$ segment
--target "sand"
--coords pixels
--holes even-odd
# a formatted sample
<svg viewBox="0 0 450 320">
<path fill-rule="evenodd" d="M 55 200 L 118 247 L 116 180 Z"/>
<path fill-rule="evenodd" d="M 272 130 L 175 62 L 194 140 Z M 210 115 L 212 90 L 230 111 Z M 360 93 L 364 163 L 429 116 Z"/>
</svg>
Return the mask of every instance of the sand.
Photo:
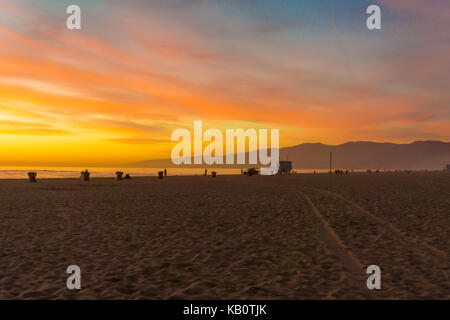
<svg viewBox="0 0 450 320">
<path fill-rule="evenodd" d="M 24 180 L 0 180 L 0 298 L 5 299 L 449 299 L 449 279 L 448 242 L 450 203 L 450 174 L 443 172 L 406 173 L 357 173 L 349 175 L 308 174 L 268 177 L 261 176 L 175 177 L 159 180 L 155 177 L 137 178 L 127 181 L 93 177 L 89 183 L 78 179 L 41 179 L 34 184 Z M 382 271 L 382 291 L 369 291 L 366 286 L 366 267 L 373 264 L 379 265 Z M 66 289 L 67 267 L 73 264 L 81 266 L 81 290 Z"/>
</svg>

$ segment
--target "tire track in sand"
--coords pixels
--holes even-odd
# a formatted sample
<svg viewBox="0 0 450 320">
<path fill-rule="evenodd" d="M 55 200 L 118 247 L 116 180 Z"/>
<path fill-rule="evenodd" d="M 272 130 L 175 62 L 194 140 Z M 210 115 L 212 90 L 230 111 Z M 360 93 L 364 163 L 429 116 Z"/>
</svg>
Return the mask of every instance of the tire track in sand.
<svg viewBox="0 0 450 320">
<path fill-rule="evenodd" d="M 399 240 L 409 244 L 408 249 L 425 259 L 429 258 L 420 250 L 414 244 L 424 244 L 417 241 L 413 241 L 412 239 L 408 239 L 406 235 L 390 223 L 379 217 L 371 213 L 354 202 L 337 193 L 323 189 L 308 187 L 303 188 L 325 193 L 324 194 L 337 196 L 337 197 L 354 206 L 361 212 L 374 219 L 382 224 L 386 226 L 397 235 Z M 428 284 L 428 287 L 433 287 L 437 288 L 436 284 L 429 281 L 428 279 L 421 277 L 422 281 Z M 441 255 L 446 256 L 446 253 L 430 245 L 429 244 L 430 249 L 435 249 L 441 257 Z M 393 289 L 393 287 L 385 283 L 384 281 L 383 286 L 385 290 L 389 291 Z M 326 220 L 320 213 L 318 209 L 317 210 L 316 214 L 320 214 L 324 222 L 328 224 Z M 311 199 L 307 200 L 311 206 L 314 206 Z M 309 198 L 303 192 L 302 193 L 305 198 Z M 360 263 L 361 269 L 365 270 L 362 264 Z M 329 228 L 333 231 L 332 227 L 330 225 Z M 358 263 L 360 261 L 355 258 Z M 339 239 L 337 235 L 335 236 Z M 430 250 L 434 252 L 434 250 Z"/>
<path fill-rule="evenodd" d="M 364 268 L 362 264 L 354 255 L 351 251 L 342 241 L 317 208 L 313 203 L 309 196 L 302 192 L 301 193 L 302 195 L 311 209 L 314 214 L 320 221 L 322 226 L 323 236 L 326 242 L 337 256 L 343 265 L 345 269 L 349 272 L 350 277 L 357 286 L 363 286 L 365 282 Z"/>
<path fill-rule="evenodd" d="M 417 245 L 421 246 L 446 259 L 447 259 L 447 253 L 429 244 L 424 241 L 417 241 L 419 240 L 409 238 L 404 232 L 398 229 L 391 223 L 379 217 L 360 206 L 356 203 L 346 198 L 340 194 L 335 192 L 323 189 L 309 187 L 305 187 L 305 188 L 318 191 L 324 193 L 333 195 L 345 201 L 355 207 L 359 211 L 364 214 L 372 218 L 381 224 L 385 225 L 388 228 L 395 233 L 400 236 L 401 240 L 415 246 Z M 418 250 L 413 246 L 415 252 L 423 256 L 423 253 Z"/>
</svg>

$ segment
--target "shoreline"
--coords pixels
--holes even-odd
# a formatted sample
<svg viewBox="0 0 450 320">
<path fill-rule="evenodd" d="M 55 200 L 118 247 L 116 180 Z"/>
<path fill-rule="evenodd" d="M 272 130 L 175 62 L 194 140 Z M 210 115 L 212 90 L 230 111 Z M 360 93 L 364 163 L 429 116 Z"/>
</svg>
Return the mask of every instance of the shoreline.
<svg viewBox="0 0 450 320">
<path fill-rule="evenodd" d="M 446 173 L 450 171 L 439 169 L 432 169 L 414 170 L 400 169 L 398 170 L 387 170 L 385 171 L 381 170 L 378 172 L 373 171 L 369 173 L 367 170 L 356 170 L 347 175 L 356 175 L 366 174 L 370 175 L 391 174 L 414 173 Z M 39 174 L 40 170 L 25 170 L 22 172 L 38 172 L 37 179 L 40 180 L 62 180 L 66 179 L 71 180 L 82 180 L 82 177 L 46 177 L 48 176 L 40 177 Z M 329 171 L 321 171 L 317 172 L 309 171 L 309 169 L 300 169 L 303 170 L 308 170 L 308 172 L 296 172 L 297 169 L 293 169 L 293 173 L 289 175 L 330 175 Z M 204 177 L 204 175 L 201 172 L 193 174 L 168 174 L 164 179 L 172 177 Z M 158 174 L 156 171 L 154 174 L 144 175 L 132 175 L 130 180 L 144 178 L 158 178 Z M 93 180 L 104 179 L 109 180 L 111 179 L 116 180 L 116 178 L 112 173 L 109 177 L 104 175 L 99 176 L 91 175 L 89 179 Z M 23 177 L 0 177 L 0 181 L 13 180 L 24 180 L 28 181 L 28 178 L 25 173 Z M 225 173 L 217 172 L 217 176 L 241 176 L 241 173 Z M 331 176 L 341 175 L 345 175 L 347 174 L 336 174 L 333 169 Z M 208 170 L 207 176 L 210 177 L 213 170 Z M 96 172 L 94 170 L 91 174 Z M 72 172 L 71 170 L 66 172 Z"/>
</svg>

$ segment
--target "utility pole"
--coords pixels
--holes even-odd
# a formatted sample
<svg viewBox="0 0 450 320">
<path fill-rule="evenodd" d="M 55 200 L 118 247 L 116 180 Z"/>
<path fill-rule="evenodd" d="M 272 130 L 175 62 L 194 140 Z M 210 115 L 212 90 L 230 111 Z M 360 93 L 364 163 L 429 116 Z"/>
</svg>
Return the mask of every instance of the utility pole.
<svg viewBox="0 0 450 320">
<path fill-rule="evenodd" d="M 332 152 L 330 152 L 330 166 L 329 173 L 332 173 Z"/>
</svg>

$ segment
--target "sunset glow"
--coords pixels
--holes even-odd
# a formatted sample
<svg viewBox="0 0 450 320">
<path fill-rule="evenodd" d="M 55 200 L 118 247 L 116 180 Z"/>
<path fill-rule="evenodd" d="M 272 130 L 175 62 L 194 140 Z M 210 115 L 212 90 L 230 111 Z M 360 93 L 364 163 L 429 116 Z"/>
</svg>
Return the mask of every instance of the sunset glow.
<svg viewBox="0 0 450 320">
<path fill-rule="evenodd" d="M 450 10 L 446 1 L 397 0 L 361 1 L 357 4 L 346 1 L 283 1 L 282 5 L 274 1 L 181 1 L 105 1 L 16 1 L 0 0 L 0 165 L 115 165 L 151 159 L 168 159 L 174 143 L 170 141 L 172 130 L 179 128 L 192 128 L 194 120 L 202 120 L 206 128 L 280 128 L 280 147 L 307 142 L 335 144 L 358 140 L 409 142 L 416 140 L 450 140 L 450 40 Z M 383 26 L 381 31 L 367 31 L 365 8 L 372 3 L 378 3 L 383 9 Z M 78 4 L 82 10 L 83 30 L 67 30 L 65 8 L 70 4 Z"/>
</svg>

